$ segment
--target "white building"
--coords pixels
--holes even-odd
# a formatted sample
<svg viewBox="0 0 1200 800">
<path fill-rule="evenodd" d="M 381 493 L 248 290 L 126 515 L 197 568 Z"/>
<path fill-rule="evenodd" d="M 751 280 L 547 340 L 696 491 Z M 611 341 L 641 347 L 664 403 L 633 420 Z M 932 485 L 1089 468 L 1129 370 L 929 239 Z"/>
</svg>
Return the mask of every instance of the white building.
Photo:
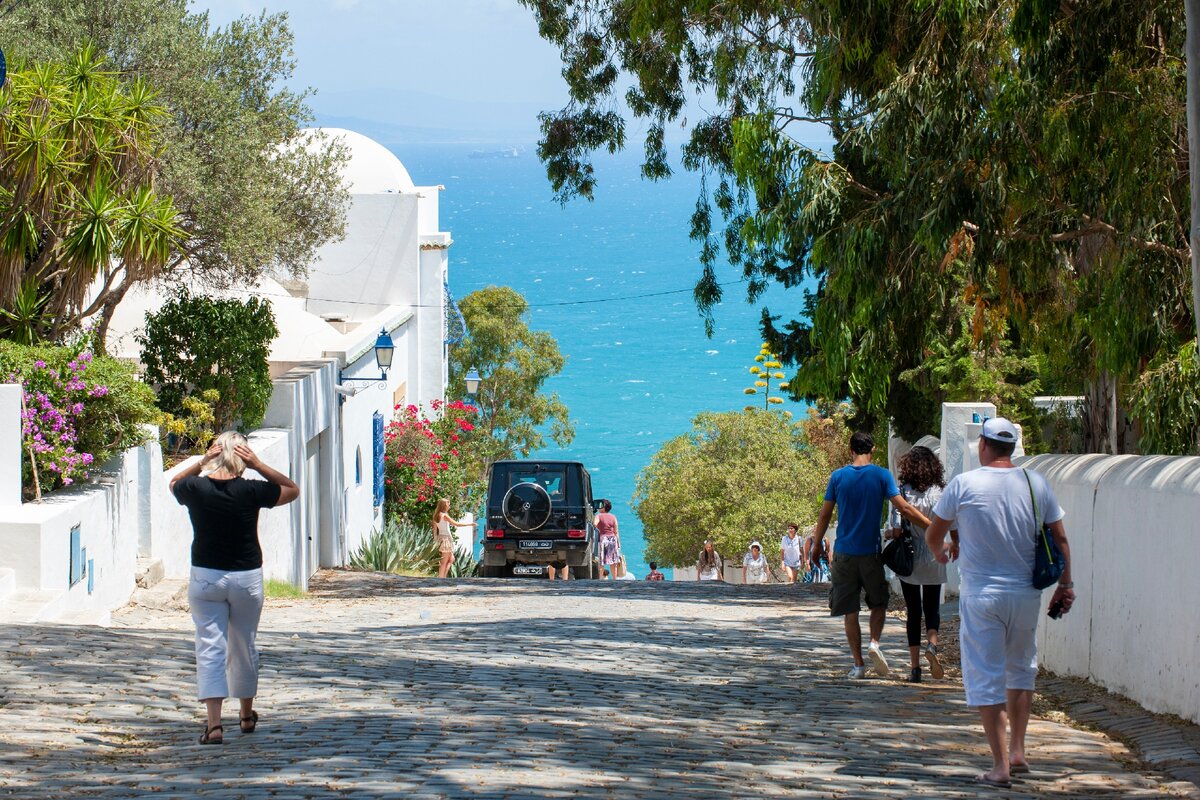
<svg viewBox="0 0 1200 800">
<path fill-rule="evenodd" d="M 371 531 L 383 525 L 383 430 L 398 404 L 426 405 L 443 398 L 447 380 L 447 233 L 438 229 L 439 187 L 416 187 L 401 162 L 381 145 L 350 131 L 328 130 L 346 144 L 350 157 L 344 176 L 352 197 L 346 237 L 321 249 L 306 281 L 264 280 L 228 293 L 239 298 L 256 295 L 270 302 L 280 331 L 269 352 L 274 389 L 261 429 L 250 433 L 250 442 L 265 463 L 294 477 L 302 488 L 299 502 L 262 511 L 258 522 L 266 576 L 304 587 L 318 567 L 343 565 Z M 21 388 L 0 384 L 0 623 L 39 620 L 103 621 L 132 596 L 136 576 L 184 578 L 188 575 L 192 532 L 186 512 L 169 493 L 168 482 L 187 462 L 165 471 L 157 440 L 126 451 L 95 471 L 95 480 L 56 491 L 39 503 L 21 502 Z M 171 286 L 144 286 L 127 294 L 110 324 L 109 352 L 133 360 L 141 356 L 134 336 L 143 329 L 146 311 L 157 311 L 172 294 Z M 382 332 L 395 343 L 391 368 L 381 381 L 374 347 Z"/>
</svg>

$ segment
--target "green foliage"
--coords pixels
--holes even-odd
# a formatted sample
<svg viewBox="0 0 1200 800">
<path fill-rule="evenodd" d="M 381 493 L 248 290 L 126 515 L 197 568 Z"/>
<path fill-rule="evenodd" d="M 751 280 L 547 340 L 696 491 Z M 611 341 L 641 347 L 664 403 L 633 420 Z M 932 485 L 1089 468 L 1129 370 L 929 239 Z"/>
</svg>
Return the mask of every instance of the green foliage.
<svg viewBox="0 0 1200 800">
<path fill-rule="evenodd" d="M 1039 426 L 1027 424 L 1037 419 L 1031 400 L 1041 391 L 1038 359 L 1032 356 L 1019 357 L 1006 339 L 1001 338 L 990 342 L 977 340 L 965 315 L 956 320 L 957 335 L 948 334 L 931 343 L 919 365 L 899 374 L 900 386 L 924 401 L 939 405 L 944 402 L 989 402 L 995 405 L 999 414 L 1024 425 L 1032 436 Z M 927 414 L 906 414 L 904 408 L 899 408 L 893 419 L 897 433 L 911 442 L 936 430 L 926 426 Z"/>
<path fill-rule="evenodd" d="M 283 13 L 240 18 L 219 29 L 210 25 L 206 12 L 189 13 L 187 0 L 122 0 L 118 2 L 79 2 L 75 0 L 25 0 L 0 14 L 0 37 L 10 58 L 38 62 L 66 60 L 88 39 L 122 77 L 145 115 L 150 95 L 167 113 L 160 123 L 155 116 L 157 191 L 174 198 L 186 244 L 173 252 L 167 268 L 211 285 L 244 285 L 267 269 L 302 274 L 322 244 L 343 234 L 348 197 L 339 174 L 346 155 L 343 146 L 300 131 L 311 119 L 304 90 L 294 91 L 293 37 Z M 95 304 L 101 316 L 101 340 L 111 309 L 138 276 L 114 267 L 108 301 Z"/>
<path fill-rule="evenodd" d="M 396 407 L 396 414 L 385 430 L 385 483 L 387 506 L 389 514 L 417 525 L 427 524 L 432 517 L 439 498 L 449 499 L 452 509 L 476 508 L 486 488 L 476 465 L 481 457 L 479 451 L 481 443 L 486 447 L 490 443 L 477 425 L 479 413 L 477 408 L 461 401 L 446 403 L 434 400 L 432 420 L 415 405 Z"/>
<path fill-rule="evenodd" d="M 4 338 L 23 345 L 34 345 L 43 339 L 43 332 L 50 330 L 53 325 L 53 320 L 45 311 L 50 298 L 49 294 L 42 294 L 36 276 L 26 275 L 22 280 L 20 286 L 6 308 L 0 308 L 0 338 Z"/>
<path fill-rule="evenodd" d="M 200 392 L 198 396 L 186 396 L 181 399 L 182 412 L 177 415 L 161 411 L 157 421 L 164 451 L 176 457 L 184 455 L 202 455 L 219 432 L 215 425 L 215 408 L 220 398 L 220 393 L 213 388 Z"/>
<path fill-rule="evenodd" d="M 689 93 L 703 95 L 708 115 L 691 124 L 683 165 L 706 176 L 691 226 L 703 262 L 694 295 L 709 323 L 722 294 L 715 267 L 722 249 L 746 280 L 752 301 L 772 282 L 804 294 L 787 308 L 794 320 L 763 310 L 763 336 L 796 372 L 790 384 L 794 396 L 816 401 L 851 398 L 857 411 L 856 428 L 894 418 L 908 432 L 935 430 L 942 387 L 929 379 L 924 360 L 942 350 L 964 389 L 973 383 L 1025 394 L 1034 377 L 1050 392 L 1074 395 L 1108 379 L 1132 387 L 1146 363 L 1165 363 L 1194 333 L 1189 285 L 1189 210 L 1183 5 L 1169 0 L 1064 3 L 1032 0 L 930 3 L 925 0 L 884 0 L 869 5 L 814 0 L 719 3 L 712 0 L 521 0 L 536 14 L 542 35 L 560 48 L 571 99 L 566 109 L 543 117 L 542 157 L 557 195 L 592 197 L 597 181 L 589 153 L 624 146 L 626 122 L 611 110 L 620 94 L 645 128 L 646 175 L 664 176 L 663 127 L 683 123 Z M 979 357 L 965 364 L 960 335 L 965 321 Z M 828 130 L 833 146 L 818 150 L 804 144 Z"/>
<path fill-rule="evenodd" d="M 525 456 L 547 445 L 543 427 L 549 426 L 549 438 L 562 448 L 573 440 L 574 432 L 567 408 L 556 393 L 542 394 L 545 382 L 562 371 L 565 361 L 554 338 L 547 332 L 530 330 L 526 320 L 528 304 L 524 297 L 509 287 L 490 286 L 465 296 L 460 305 L 469 334 L 450 351 L 448 396 L 466 396 L 465 375 L 474 368 L 484 377 L 476 401 L 481 413 L 479 424 L 481 435 L 472 454 L 475 474 L 482 477 L 494 460 Z"/>
<path fill-rule="evenodd" d="M 218 299 L 200 295 L 190 295 L 186 291 L 154 313 L 147 313 L 144 332 L 137 336 L 147 381 L 156 387 L 160 408 L 173 416 L 186 415 L 185 398 L 214 390 L 212 427 L 219 432 L 238 424 L 244 431 L 257 427 L 265 414 L 272 392 L 268 360 L 270 344 L 278 334 L 270 304 L 261 298 L 252 298 L 242 301 L 231 298 Z"/>
<path fill-rule="evenodd" d="M 387 520 L 382 530 L 375 529 L 364 541 L 361 547 L 350 555 L 350 567 L 359 570 L 385 572 L 415 576 L 436 576 L 440 559 L 440 551 L 433 535 L 430 523 L 421 524 L 397 518 Z M 456 550 L 448 577 L 467 577 L 474 574 L 477 564 L 472 553 Z"/>
<path fill-rule="evenodd" d="M 1135 389 L 1134 412 L 1142 423 L 1142 446 L 1145 451 L 1173 455 L 1200 455 L 1200 366 L 1198 362 L 1196 340 L 1184 344 L 1176 353 L 1161 355 L 1140 378 Z"/>
<path fill-rule="evenodd" d="M 264 581 L 264 590 L 266 598 L 279 599 L 301 599 L 306 597 L 307 593 L 302 589 L 286 581 L 279 579 L 271 578 Z"/>
<path fill-rule="evenodd" d="M 26 497 L 34 497 L 88 477 L 93 468 L 125 449 L 146 441 L 146 426 L 156 417 L 153 392 L 137 379 L 133 366 L 106 356 L 93 356 L 84 340 L 71 347 L 41 345 L 32 347 L 0 340 L 0 375 L 9 382 L 20 382 L 24 388 L 22 482 Z"/>
<path fill-rule="evenodd" d="M 743 553 L 754 538 L 768 542 L 783 534 L 789 521 L 804 526 L 815 522 L 829 470 L 823 450 L 806 442 L 801 423 L 792 424 L 779 415 L 757 409 L 740 412 L 699 414 L 693 421 L 692 431 L 667 442 L 638 476 L 632 505 L 643 525 L 647 544 L 646 558 L 675 567 L 693 563 L 704 539 L 712 539 L 717 550 L 727 557 Z"/>
<path fill-rule="evenodd" d="M 145 81 L 122 82 L 91 46 L 82 46 L 65 61 L 17 67 L 0 92 L 0 214 L 0 296 L 6 336 L 22 343 L 59 339 L 110 298 L 116 274 L 131 282 L 149 280 L 168 265 L 182 239 L 177 210 L 169 196 L 156 190 L 159 148 L 166 118 Z M 88 296 L 99 278 L 99 296 Z"/>
</svg>

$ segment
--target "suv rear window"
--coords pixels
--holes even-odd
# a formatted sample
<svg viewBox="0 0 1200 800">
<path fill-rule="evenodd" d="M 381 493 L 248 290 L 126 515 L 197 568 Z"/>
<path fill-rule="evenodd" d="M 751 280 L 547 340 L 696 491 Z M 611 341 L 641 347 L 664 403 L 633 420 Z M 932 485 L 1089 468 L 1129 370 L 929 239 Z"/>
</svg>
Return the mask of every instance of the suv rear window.
<svg viewBox="0 0 1200 800">
<path fill-rule="evenodd" d="M 561 470 L 539 470 L 535 471 L 515 471 L 510 474 L 509 486 L 519 483 L 536 483 L 542 486 L 553 501 L 560 501 L 566 498 L 565 492 L 566 488 L 565 472 Z"/>
</svg>

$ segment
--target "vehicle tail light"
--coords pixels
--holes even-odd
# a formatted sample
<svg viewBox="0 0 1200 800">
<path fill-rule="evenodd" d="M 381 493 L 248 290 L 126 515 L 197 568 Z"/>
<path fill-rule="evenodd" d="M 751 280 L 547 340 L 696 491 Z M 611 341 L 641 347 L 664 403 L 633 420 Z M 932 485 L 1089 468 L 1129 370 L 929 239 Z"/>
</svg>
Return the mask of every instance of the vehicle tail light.
<svg viewBox="0 0 1200 800">
<path fill-rule="evenodd" d="M 501 538 L 505 535 L 505 531 L 501 529 L 490 529 L 486 531 L 486 538 Z"/>
<path fill-rule="evenodd" d="M 570 529 L 567 533 L 568 538 L 579 539 L 586 538 L 586 531 L 582 530 L 574 529 Z"/>
<path fill-rule="evenodd" d="M 504 542 L 497 542 L 493 544 L 493 548 L 497 550 L 504 550 L 505 546 Z"/>
</svg>

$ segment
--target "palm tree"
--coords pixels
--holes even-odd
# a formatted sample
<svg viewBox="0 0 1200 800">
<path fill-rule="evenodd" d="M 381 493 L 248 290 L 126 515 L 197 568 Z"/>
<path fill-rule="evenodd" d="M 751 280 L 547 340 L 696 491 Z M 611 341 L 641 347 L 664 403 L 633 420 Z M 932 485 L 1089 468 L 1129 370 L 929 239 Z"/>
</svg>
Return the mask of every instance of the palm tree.
<svg viewBox="0 0 1200 800">
<path fill-rule="evenodd" d="M 117 303 L 132 284 L 150 279 L 170 263 L 183 239 L 172 200 L 154 191 L 159 154 L 154 143 L 167 117 L 142 79 L 124 83 L 106 69 L 104 61 L 90 46 L 83 46 L 68 64 L 43 63 L 16 68 L 0 92 L 0 307 L 10 330 L 19 323 L 22 338 L 57 339 L 94 313 Z"/>
</svg>

